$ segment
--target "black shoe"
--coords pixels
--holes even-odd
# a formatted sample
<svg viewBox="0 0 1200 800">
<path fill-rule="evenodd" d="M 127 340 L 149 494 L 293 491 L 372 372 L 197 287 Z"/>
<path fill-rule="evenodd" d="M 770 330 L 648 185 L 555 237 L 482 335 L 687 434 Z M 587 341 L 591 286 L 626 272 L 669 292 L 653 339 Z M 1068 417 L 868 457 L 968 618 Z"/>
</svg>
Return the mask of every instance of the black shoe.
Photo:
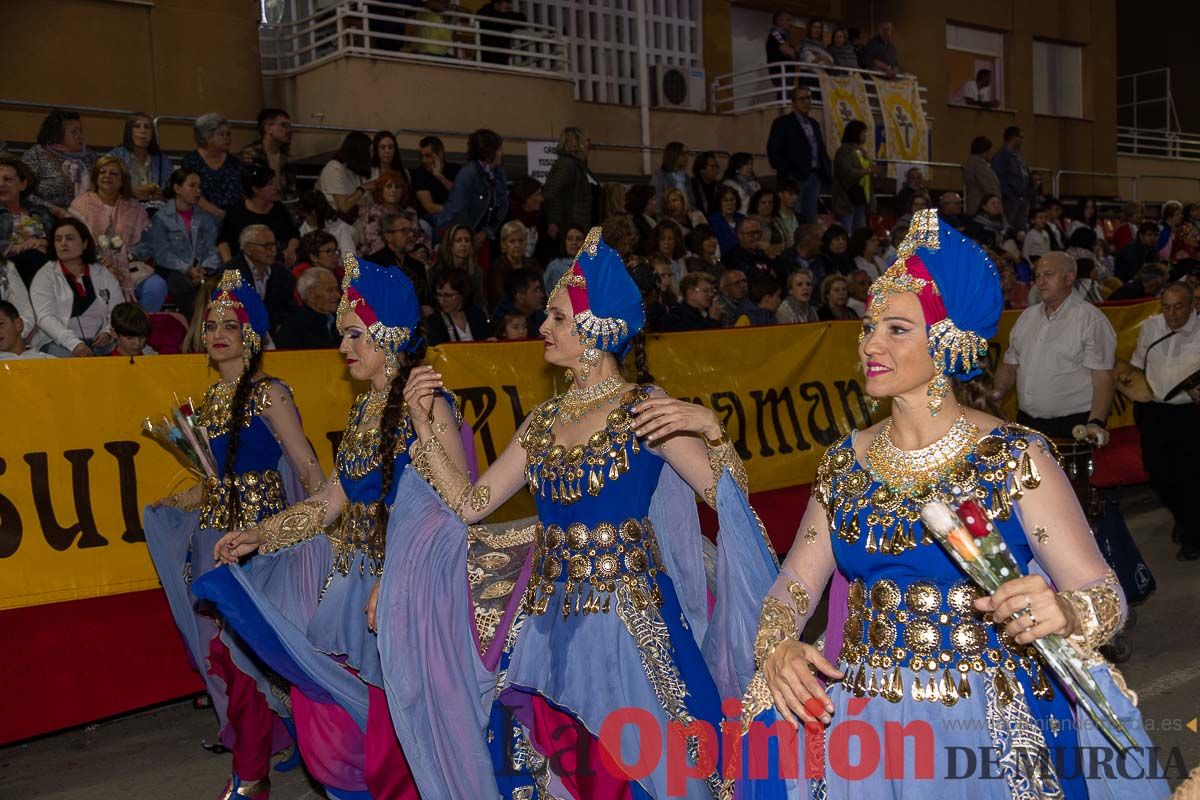
<svg viewBox="0 0 1200 800">
<path fill-rule="evenodd" d="M 1200 547 L 1192 545 L 1185 545 L 1180 548 L 1175 558 L 1180 561 L 1194 561 L 1200 559 Z"/>
</svg>

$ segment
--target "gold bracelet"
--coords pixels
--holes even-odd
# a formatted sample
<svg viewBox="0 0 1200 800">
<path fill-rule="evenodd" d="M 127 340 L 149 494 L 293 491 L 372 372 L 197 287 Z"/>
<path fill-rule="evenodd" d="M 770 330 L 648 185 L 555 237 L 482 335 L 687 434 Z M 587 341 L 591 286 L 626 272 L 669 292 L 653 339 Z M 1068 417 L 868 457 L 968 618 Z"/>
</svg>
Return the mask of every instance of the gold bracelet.
<svg viewBox="0 0 1200 800">
<path fill-rule="evenodd" d="M 450 510 L 461 518 L 464 505 L 470 500 L 477 502 L 472 496 L 472 486 L 467 475 L 458 468 L 446 452 L 436 436 L 431 436 L 424 441 L 414 442 L 410 451 L 410 459 L 413 467 L 439 495 Z"/>
<path fill-rule="evenodd" d="M 798 581 L 789 581 L 786 588 L 793 604 L 769 595 L 764 599 L 755 641 L 755 664 L 760 671 L 769 657 L 779 645 L 788 640 L 799 640 L 800 632 L 797 620 L 806 616 L 811 605 L 807 591 Z"/>
<path fill-rule="evenodd" d="M 723 442 L 716 446 L 711 446 L 711 441 L 705 437 L 705 441 L 710 443 L 707 453 L 713 476 L 713 485 L 709 488 L 704 490 L 704 498 L 709 507 L 716 508 L 717 498 L 717 487 L 723 473 L 727 469 L 743 494 L 748 495 L 748 478 L 744 465 L 733 444 L 726 434 L 722 436 Z"/>
<path fill-rule="evenodd" d="M 1109 641 L 1122 624 L 1119 582 L 1111 568 L 1100 583 L 1086 588 L 1061 592 L 1060 596 L 1066 600 L 1075 613 L 1076 629 L 1068 638 L 1085 656 L 1090 656 Z"/>
<path fill-rule="evenodd" d="M 702 430 L 700 434 L 709 448 L 714 449 L 730 443 L 730 439 L 723 426 L 720 427 L 721 435 L 716 439 L 710 439 Z"/>
<path fill-rule="evenodd" d="M 324 521 L 328 508 L 328 501 L 310 499 L 302 502 L 265 520 L 255 529 L 260 539 L 259 553 L 270 553 L 299 543 L 313 537 L 325 527 Z"/>
</svg>

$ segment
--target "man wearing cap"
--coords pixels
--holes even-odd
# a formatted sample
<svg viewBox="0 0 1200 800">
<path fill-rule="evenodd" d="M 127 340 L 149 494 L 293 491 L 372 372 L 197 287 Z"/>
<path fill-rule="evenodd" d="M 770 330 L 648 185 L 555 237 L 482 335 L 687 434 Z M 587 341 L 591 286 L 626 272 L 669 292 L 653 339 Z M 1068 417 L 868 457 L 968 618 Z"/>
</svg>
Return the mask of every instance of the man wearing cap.
<svg viewBox="0 0 1200 800">
<path fill-rule="evenodd" d="M 1173 515 L 1180 547 L 1176 558 L 1189 561 L 1200 559 L 1200 509 L 1195 505 L 1200 493 L 1200 476 L 1194 465 L 1195 453 L 1200 451 L 1200 389 L 1182 391 L 1168 398 L 1173 388 L 1200 369 L 1200 319 L 1193 308 L 1193 290 L 1185 282 L 1168 284 L 1161 297 L 1161 313 L 1143 321 L 1136 348 L 1129 362 L 1121 362 L 1117 368 L 1117 390 L 1134 402 L 1134 417 L 1140 431 L 1142 459 L 1152 486 L 1160 501 Z"/>
<path fill-rule="evenodd" d="M 1109 439 L 1105 426 L 1111 409 L 1114 389 L 1115 330 L 1101 310 L 1072 294 L 1076 271 L 1075 259 L 1064 252 L 1051 252 L 1042 256 L 1035 267 L 1035 282 L 1042 300 L 1024 311 L 1011 331 L 1009 347 L 996 373 L 994 395 L 999 403 L 1016 384 L 1018 399 L 1018 421 L 1052 438 L 1071 439 L 1076 425 L 1086 425 L 1089 435 L 1102 447 Z"/>
</svg>

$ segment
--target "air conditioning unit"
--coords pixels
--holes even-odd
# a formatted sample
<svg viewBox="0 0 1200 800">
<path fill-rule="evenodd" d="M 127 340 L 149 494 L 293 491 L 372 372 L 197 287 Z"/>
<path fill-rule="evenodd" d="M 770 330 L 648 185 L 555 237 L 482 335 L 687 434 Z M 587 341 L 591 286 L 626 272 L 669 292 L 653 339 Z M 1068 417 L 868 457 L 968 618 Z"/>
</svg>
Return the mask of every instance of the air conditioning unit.
<svg viewBox="0 0 1200 800">
<path fill-rule="evenodd" d="M 651 91 L 651 104 L 656 107 L 671 108 L 680 108 L 701 111 L 705 111 L 707 107 L 707 88 L 703 69 L 660 64 L 650 66 Z"/>
</svg>

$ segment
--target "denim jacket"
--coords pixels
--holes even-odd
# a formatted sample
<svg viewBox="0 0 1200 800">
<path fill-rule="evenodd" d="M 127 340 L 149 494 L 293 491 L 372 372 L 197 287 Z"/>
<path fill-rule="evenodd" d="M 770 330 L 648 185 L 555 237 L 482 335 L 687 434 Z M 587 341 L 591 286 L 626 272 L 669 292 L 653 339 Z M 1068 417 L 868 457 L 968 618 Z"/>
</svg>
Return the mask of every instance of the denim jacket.
<svg viewBox="0 0 1200 800">
<path fill-rule="evenodd" d="M 153 217 L 150 224 L 133 250 L 138 258 L 153 259 L 156 268 L 182 272 L 195 264 L 211 270 L 220 266 L 220 259 L 216 247 L 219 224 L 215 218 L 198 207 L 193 207 L 191 237 L 176 208 L 174 199 L 168 201 Z"/>
<path fill-rule="evenodd" d="M 494 239 L 508 214 L 508 185 L 503 167 L 496 166 L 490 174 L 477 160 L 461 169 L 456 177 L 454 186 L 437 221 L 439 229 L 454 224 L 466 224 L 474 232 L 484 231 L 490 239 Z"/>
</svg>

